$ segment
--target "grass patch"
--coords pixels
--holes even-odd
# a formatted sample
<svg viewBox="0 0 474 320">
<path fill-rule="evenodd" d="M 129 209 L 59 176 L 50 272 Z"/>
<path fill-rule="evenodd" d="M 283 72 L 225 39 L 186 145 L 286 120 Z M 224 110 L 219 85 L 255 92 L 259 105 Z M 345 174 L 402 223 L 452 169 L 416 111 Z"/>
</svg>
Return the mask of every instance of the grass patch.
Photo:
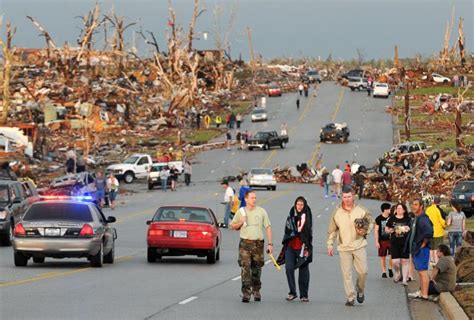
<svg viewBox="0 0 474 320">
<path fill-rule="evenodd" d="M 207 142 L 215 138 L 220 135 L 222 131 L 218 129 L 202 129 L 200 130 L 195 130 L 188 132 L 186 132 L 184 139 L 189 142 L 194 143 L 202 143 Z"/>
<path fill-rule="evenodd" d="M 232 111 L 235 114 L 241 113 L 242 114 L 246 113 L 249 108 L 251 108 L 252 104 L 250 101 L 235 100 L 224 102 L 232 107 Z"/>
<path fill-rule="evenodd" d="M 462 93 L 464 89 L 465 88 L 459 88 L 443 86 L 433 86 L 435 87 L 430 87 L 410 89 L 410 95 L 437 95 L 441 93 L 442 94 L 449 94 L 453 96 L 457 96 L 458 94 L 458 89 L 460 89 Z M 474 88 L 469 88 L 464 97 L 467 98 L 474 98 Z M 406 92 L 405 90 L 401 90 L 396 93 L 397 96 L 404 96 Z"/>
</svg>

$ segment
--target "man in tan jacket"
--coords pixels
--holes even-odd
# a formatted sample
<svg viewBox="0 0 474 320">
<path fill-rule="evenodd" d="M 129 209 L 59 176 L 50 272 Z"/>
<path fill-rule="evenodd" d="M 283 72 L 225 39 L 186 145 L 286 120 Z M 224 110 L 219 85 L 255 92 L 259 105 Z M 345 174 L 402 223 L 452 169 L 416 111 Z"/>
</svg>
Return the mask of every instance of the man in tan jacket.
<svg viewBox="0 0 474 320">
<path fill-rule="evenodd" d="M 374 224 L 373 218 L 366 208 L 358 204 L 354 204 L 354 197 L 351 189 L 344 189 L 342 195 L 342 203 L 336 207 L 330 219 L 328 230 L 327 251 L 329 256 L 334 256 L 333 244 L 337 238 L 337 249 L 339 253 L 341 269 L 343 277 L 344 287 L 347 299 L 346 306 L 354 306 L 356 296 L 359 303 L 364 303 L 364 292 L 366 276 L 368 271 L 366 250 L 367 242 L 366 238 Z M 364 219 L 368 224 L 368 228 L 356 228 L 355 219 Z M 352 277 L 352 268 L 354 268 L 357 274 L 356 291 L 354 288 Z"/>
</svg>

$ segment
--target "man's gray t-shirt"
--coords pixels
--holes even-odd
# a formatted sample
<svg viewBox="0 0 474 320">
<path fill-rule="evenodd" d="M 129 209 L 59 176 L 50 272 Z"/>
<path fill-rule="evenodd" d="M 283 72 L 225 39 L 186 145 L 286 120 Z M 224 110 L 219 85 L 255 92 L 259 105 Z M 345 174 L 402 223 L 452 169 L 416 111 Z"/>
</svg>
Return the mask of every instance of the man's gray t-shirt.
<svg viewBox="0 0 474 320">
<path fill-rule="evenodd" d="M 448 231 L 451 232 L 461 232 L 463 231 L 462 226 L 463 226 L 463 222 L 466 218 L 464 212 L 460 211 L 461 212 L 451 211 L 448 216 L 447 220 L 451 219 L 451 224 L 449 227 Z"/>
<path fill-rule="evenodd" d="M 454 290 L 456 285 L 456 267 L 452 257 L 450 256 L 442 256 L 439 260 L 435 267 L 439 270 L 437 275 L 435 279 L 435 287 L 438 292 L 450 292 Z"/>
</svg>

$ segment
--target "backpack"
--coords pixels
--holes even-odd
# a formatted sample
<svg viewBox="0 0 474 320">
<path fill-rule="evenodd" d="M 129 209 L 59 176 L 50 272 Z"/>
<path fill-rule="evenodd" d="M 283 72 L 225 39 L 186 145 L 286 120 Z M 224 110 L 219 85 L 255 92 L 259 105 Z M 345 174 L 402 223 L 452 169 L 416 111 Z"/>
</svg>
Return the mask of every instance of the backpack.
<svg viewBox="0 0 474 320">
<path fill-rule="evenodd" d="M 240 201 L 237 195 L 234 193 L 233 199 L 232 202 L 231 213 L 235 214 L 238 210 L 240 206 Z"/>
</svg>

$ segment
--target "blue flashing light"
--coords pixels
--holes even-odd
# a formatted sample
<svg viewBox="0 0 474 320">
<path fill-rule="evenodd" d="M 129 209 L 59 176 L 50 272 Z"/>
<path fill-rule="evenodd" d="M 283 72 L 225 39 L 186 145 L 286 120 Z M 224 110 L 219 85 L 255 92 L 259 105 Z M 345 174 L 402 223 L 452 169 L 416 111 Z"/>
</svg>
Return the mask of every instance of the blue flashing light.
<svg viewBox="0 0 474 320">
<path fill-rule="evenodd" d="M 86 201 L 94 201 L 94 198 L 91 196 L 58 196 L 42 195 L 41 198 L 45 200 L 67 200 Z"/>
</svg>

